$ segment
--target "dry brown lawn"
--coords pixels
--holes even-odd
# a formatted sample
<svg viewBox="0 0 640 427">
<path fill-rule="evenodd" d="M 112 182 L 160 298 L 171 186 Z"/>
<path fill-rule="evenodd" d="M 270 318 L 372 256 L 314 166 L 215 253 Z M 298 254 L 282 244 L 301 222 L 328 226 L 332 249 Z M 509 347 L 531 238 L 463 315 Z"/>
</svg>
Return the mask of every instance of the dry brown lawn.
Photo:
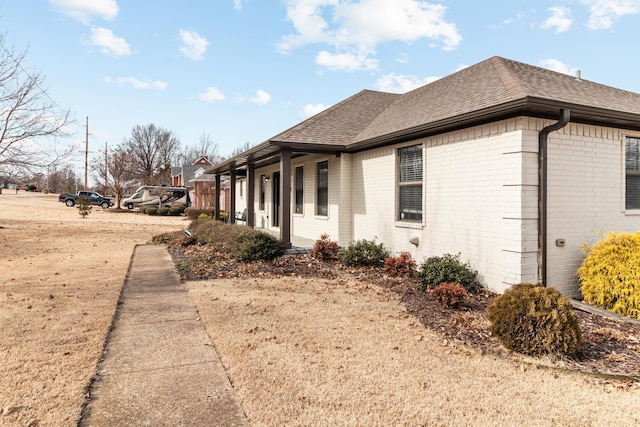
<svg viewBox="0 0 640 427">
<path fill-rule="evenodd" d="M 155 234 L 184 227 L 184 220 L 180 217 L 151 217 L 129 212 L 119 213 L 94 207 L 86 219 L 82 219 L 76 208 L 69 208 L 58 202 L 56 195 L 24 194 L 0 196 L 0 325 L 0 425 L 72 426 L 77 424 L 87 388 L 95 371 L 113 315 L 135 245 L 146 243 Z"/>
<path fill-rule="evenodd" d="M 584 426 L 640 426 L 640 389 L 637 384 L 604 379 L 573 372 L 536 368 L 536 359 L 518 361 L 480 353 L 446 340 L 442 336 L 424 328 L 421 323 L 407 312 L 392 291 L 350 280 L 290 278 L 275 279 L 226 279 L 191 282 L 186 284 L 233 384 L 241 405 L 253 426 L 421 426 L 425 425 Z"/>
<path fill-rule="evenodd" d="M 352 280 L 287 278 L 266 279 L 259 276 L 248 279 L 223 279 L 185 283 L 229 375 L 241 404 L 253 426 L 316 425 L 320 426 L 459 425 L 514 425 L 631 426 L 640 424 L 640 389 L 634 384 L 563 371 L 536 368 L 530 364 L 479 353 L 431 332 L 405 310 L 392 291 Z M 183 218 L 162 218 L 94 209 L 84 221 L 75 209 L 65 207 L 52 196 L 19 197 L 0 194 L 0 322 L 0 425 L 72 426 L 77 424 L 86 391 L 95 371 L 135 244 L 146 243 L 153 234 L 186 227 Z"/>
</svg>

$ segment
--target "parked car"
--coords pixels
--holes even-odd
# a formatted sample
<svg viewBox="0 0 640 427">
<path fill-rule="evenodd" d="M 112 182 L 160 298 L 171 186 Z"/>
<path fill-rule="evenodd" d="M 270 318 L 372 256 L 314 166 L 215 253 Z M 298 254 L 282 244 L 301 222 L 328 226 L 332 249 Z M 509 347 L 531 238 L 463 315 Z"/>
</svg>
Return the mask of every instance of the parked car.
<svg viewBox="0 0 640 427">
<path fill-rule="evenodd" d="M 79 191 L 75 194 L 60 194 L 58 198 L 59 202 L 63 202 L 67 206 L 71 207 L 75 205 L 78 198 L 81 197 L 85 197 L 90 200 L 90 204 L 100 206 L 104 209 L 108 209 L 114 205 L 114 200 L 103 196 L 98 193 L 89 191 Z"/>
</svg>

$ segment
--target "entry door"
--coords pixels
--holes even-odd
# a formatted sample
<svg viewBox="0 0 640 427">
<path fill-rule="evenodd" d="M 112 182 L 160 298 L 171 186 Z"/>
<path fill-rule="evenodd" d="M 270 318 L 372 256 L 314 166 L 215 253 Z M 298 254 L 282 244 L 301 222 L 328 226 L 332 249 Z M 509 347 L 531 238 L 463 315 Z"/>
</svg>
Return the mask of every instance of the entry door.
<svg viewBox="0 0 640 427">
<path fill-rule="evenodd" d="M 279 227 L 279 219 L 280 197 L 280 172 L 274 172 L 272 182 L 272 210 L 273 208 L 272 217 L 272 227 Z"/>
</svg>

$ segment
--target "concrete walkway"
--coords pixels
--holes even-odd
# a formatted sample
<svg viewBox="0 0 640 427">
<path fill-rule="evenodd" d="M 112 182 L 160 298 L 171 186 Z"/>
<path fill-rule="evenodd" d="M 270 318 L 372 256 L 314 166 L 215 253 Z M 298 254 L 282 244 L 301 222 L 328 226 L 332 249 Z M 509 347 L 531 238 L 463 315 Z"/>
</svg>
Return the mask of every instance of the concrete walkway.
<svg viewBox="0 0 640 427">
<path fill-rule="evenodd" d="M 181 285 L 170 256 L 163 246 L 138 246 L 135 250 L 102 360 L 99 364 L 97 377 L 91 388 L 91 397 L 83 413 L 80 426 L 248 426 L 246 417 L 235 400 L 232 388 L 221 363 L 186 289 Z"/>
</svg>

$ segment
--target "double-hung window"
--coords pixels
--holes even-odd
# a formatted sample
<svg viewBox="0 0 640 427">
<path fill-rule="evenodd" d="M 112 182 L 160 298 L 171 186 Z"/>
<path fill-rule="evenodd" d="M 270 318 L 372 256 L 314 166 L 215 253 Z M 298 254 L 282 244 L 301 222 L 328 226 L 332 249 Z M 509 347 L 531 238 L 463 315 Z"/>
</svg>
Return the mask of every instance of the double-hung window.
<svg viewBox="0 0 640 427">
<path fill-rule="evenodd" d="M 303 166 L 297 166 L 295 169 L 295 213 L 299 214 L 303 214 L 303 208 L 304 204 L 303 199 L 303 187 L 304 173 Z"/>
<path fill-rule="evenodd" d="M 627 137 L 625 145 L 625 209 L 631 210 L 640 209 L 640 138 L 632 137 Z"/>
<path fill-rule="evenodd" d="M 328 216 L 328 161 L 323 161 L 318 163 L 317 162 L 316 179 L 316 215 L 321 216 Z"/>
<path fill-rule="evenodd" d="M 399 172 L 398 181 L 398 221 L 404 221 L 417 222 L 422 220 L 423 210 L 423 152 L 422 145 L 415 145 L 398 149 L 398 168 Z"/>
</svg>

